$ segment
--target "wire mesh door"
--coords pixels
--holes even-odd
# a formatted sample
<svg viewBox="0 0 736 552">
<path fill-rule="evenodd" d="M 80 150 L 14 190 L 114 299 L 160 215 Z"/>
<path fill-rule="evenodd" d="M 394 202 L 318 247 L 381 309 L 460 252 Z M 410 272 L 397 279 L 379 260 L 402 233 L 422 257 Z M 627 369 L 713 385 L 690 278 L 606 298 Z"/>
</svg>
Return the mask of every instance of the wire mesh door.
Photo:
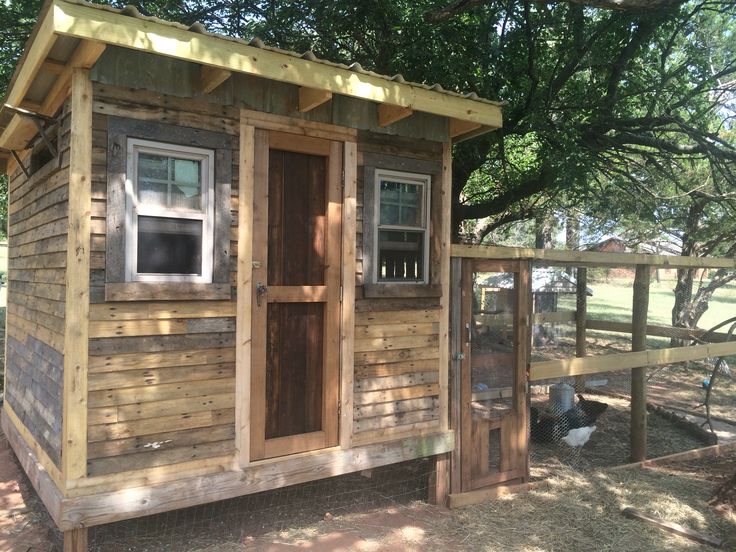
<svg viewBox="0 0 736 552">
<path fill-rule="evenodd" d="M 468 491 L 500 484 L 525 481 L 528 473 L 528 418 L 526 370 L 530 339 L 528 324 L 531 300 L 530 285 L 530 263 L 526 261 L 465 260 L 463 264 L 462 303 L 462 318 L 465 334 L 463 348 L 464 356 L 461 375 L 461 439 L 462 491 Z"/>
</svg>

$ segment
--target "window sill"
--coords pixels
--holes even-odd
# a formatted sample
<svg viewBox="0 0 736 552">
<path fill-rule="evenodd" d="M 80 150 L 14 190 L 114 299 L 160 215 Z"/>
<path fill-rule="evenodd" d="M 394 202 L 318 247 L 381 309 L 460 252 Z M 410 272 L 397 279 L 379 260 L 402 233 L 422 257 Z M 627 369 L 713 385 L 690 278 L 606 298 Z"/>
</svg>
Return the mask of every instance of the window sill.
<svg viewBox="0 0 736 552">
<path fill-rule="evenodd" d="M 438 284 L 393 283 L 374 283 L 370 284 L 364 284 L 363 289 L 363 298 L 398 298 L 402 297 L 407 298 L 438 297 L 442 297 L 442 287 Z"/>
<path fill-rule="evenodd" d="M 231 298 L 231 284 L 176 282 L 128 282 L 124 283 L 105 283 L 105 301 L 145 301 L 168 300 L 226 300 Z"/>
</svg>

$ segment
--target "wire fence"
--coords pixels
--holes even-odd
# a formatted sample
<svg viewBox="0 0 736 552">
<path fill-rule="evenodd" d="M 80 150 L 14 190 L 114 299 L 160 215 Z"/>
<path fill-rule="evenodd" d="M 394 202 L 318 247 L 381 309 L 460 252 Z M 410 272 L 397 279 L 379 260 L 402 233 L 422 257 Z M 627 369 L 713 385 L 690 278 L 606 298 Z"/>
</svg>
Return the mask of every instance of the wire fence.
<svg viewBox="0 0 736 552">
<path fill-rule="evenodd" d="M 630 461 L 632 372 L 627 369 L 574 377 L 535 381 L 530 387 L 531 418 L 530 437 L 530 469 L 533 480 L 553 475 L 558 467 L 571 467 L 581 470 L 625 464 Z M 679 362 L 646 368 L 647 416 L 647 458 L 657 457 L 736 439 L 736 385 L 731 368 L 736 365 L 735 356 Z M 632 351 L 632 320 L 634 271 L 626 268 L 588 269 L 584 356 L 601 356 Z M 652 271 L 649 294 L 646 349 L 659 349 L 730 340 L 728 323 L 707 335 L 702 331 L 689 332 L 672 326 L 672 313 L 675 302 L 676 271 L 660 269 Z M 573 358 L 581 349 L 577 337 L 576 311 L 580 300 L 574 285 L 559 287 L 552 312 L 538 312 L 540 290 L 534 290 L 536 311 L 532 339 L 532 362 Z M 709 307 L 698 323 L 704 330 L 721 324 L 731 316 L 736 296 L 736 287 L 727 285 L 718 289 L 709 300 Z M 535 268 L 532 283 L 540 283 L 539 273 L 566 274 L 563 269 Z M 565 280 L 575 284 L 575 272 Z"/>
<path fill-rule="evenodd" d="M 378 468 L 369 471 L 330 478 L 208 504 L 91 528 L 89 534 L 89 551 L 96 552 L 220 551 L 235 550 L 249 550 L 248 545 L 263 534 L 273 535 L 285 531 L 307 535 L 312 534 L 317 523 L 333 517 L 404 505 L 428 499 L 430 479 L 433 474 L 433 465 L 427 458 Z"/>
</svg>

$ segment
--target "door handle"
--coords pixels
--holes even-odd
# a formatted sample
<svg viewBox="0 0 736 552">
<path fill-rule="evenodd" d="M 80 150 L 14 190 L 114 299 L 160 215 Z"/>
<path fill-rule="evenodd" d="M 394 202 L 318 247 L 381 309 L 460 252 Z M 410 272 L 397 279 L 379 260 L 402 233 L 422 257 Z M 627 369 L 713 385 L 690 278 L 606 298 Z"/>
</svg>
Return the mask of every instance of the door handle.
<svg viewBox="0 0 736 552">
<path fill-rule="evenodd" d="M 263 297 L 267 294 L 267 286 L 264 284 L 260 282 L 256 284 L 256 296 L 257 306 L 259 307 L 261 306 Z"/>
</svg>

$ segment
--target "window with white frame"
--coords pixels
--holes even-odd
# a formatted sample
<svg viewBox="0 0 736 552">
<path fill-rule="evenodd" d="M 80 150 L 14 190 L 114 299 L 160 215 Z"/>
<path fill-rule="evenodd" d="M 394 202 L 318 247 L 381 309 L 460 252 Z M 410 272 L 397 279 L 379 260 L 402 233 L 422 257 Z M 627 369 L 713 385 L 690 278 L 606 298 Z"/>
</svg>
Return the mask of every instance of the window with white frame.
<svg viewBox="0 0 736 552">
<path fill-rule="evenodd" d="M 214 150 L 204 149 L 129 138 L 127 142 L 128 165 L 125 185 L 126 205 L 126 281 L 177 282 L 212 283 L 213 262 L 214 220 Z"/>
<path fill-rule="evenodd" d="M 376 282 L 397 282 L 426 283 L 428 279 L 429 253 L 429 224 L 430 176 L 410 173 L 377 169 L 375 175 L 375 222 L 376 228 L 374 250 L 376 254 L 375 270 Z"/>
</svg>

